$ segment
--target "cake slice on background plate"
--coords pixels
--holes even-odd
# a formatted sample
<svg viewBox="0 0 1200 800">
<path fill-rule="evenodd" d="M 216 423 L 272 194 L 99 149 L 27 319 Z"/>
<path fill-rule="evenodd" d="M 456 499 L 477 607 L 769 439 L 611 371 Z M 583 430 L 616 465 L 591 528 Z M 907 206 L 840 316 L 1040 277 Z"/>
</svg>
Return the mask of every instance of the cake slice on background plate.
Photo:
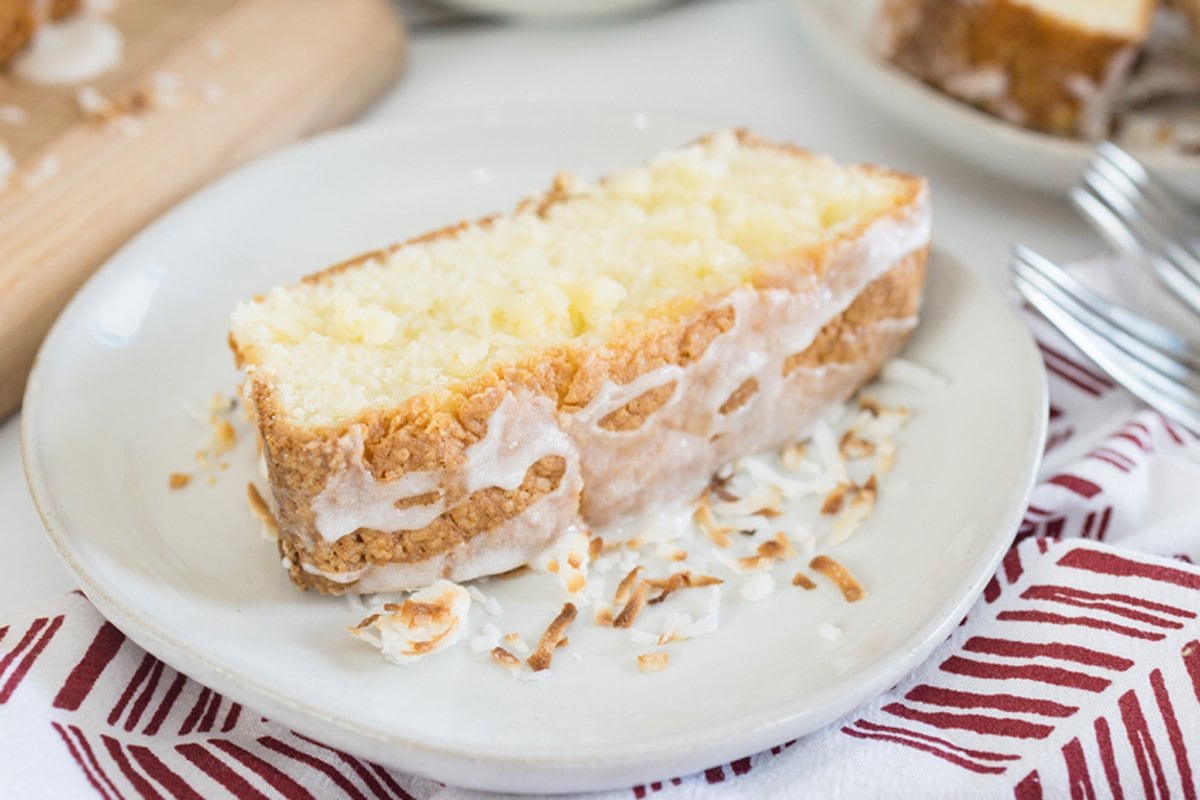
<svg viewBox="0 0 1200 800">
<path fill-rule="evenodd" d="M 594 183 L 562 174 L 545 195 L 523 202 L 514 213 L 456 225 L 344 263 L 241 304 L 233 313 L 230 337 L 263 445 L 285 566 L 296 585 L 329 593 L 393 591 L 504 572 L 524 564 L 562 536 L 697 496 L 718 468 L 738 457 L 797 440 L 827 406 L 848 397 L 905 344 L 916 324 L 930 234 L 929 196 L 924 180 L 873 166 L 842 166 L 797 148 L 728 130 Z"/>
<path fill-rule="evenodd" d="M 1120 91 L 1150 30 L 1156 0 L 883 0 L 875 33 L 875 44 L 884 56 L 909 73 L 950 94 L 1016 124 L 1045 132 L 1088 139 L 1101 139 L 1108 135 L 1111 118 Z"/>
</svg>

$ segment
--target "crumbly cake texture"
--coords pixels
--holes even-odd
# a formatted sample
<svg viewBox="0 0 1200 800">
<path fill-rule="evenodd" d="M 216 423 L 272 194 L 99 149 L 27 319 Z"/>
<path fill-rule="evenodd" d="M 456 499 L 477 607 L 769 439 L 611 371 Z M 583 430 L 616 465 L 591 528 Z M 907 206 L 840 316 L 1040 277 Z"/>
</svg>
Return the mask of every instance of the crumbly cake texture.
<svg viewBox="0 0 1200 800">
<path fill-rule="evenodd" d="M 904 344 L 916 323 L 929 238 L 928 190 L 921 179 L 871 166 L 843 167 L 794 147 L 770 143 L 745 132 L 724 132 L 593 185 L 560 178 L 546 195 L 523 203 L 513 215 L 457 225 L 353 260 L 241 305 L 235 312 L 229 343 L 246 374 L 244 390 L 259 429 L 278 522 L 283 563 L 296 585 L 328 593 L 398 591 L 447 579 L 459 581 L 520 567 L 567 531 L 612 521 L 668 501 L 697 495 L 721 463 L 798 438 L 826 405 L 846 398 Z M 443 245 L 453 254 L 465 241 L 492 244 L 516 226 L 549 252 L 590 204 L 643 221 L 631 227 L 611 226 L 624 240 L 611 252 L 604 217 L 583 227 L 597 238 L 580 245 L 585 253 L 619 252 L 638 236 L 675 238 L 661 254 L 673 267 L 649 289 L 618 269 L 589 282 L 563 333 L 527 307 L 528 344 L 515 337 L 469 376 L 440 376 L 441 384 L 421 384 L 437 355 L 457 364 L 454 348 L 418 353 L 392 378 L 394 395 L 346 413 L 335 397 L 325 407 L 288 381 L 298 343 L 325 345 L 345 332 L 346 307 L 363 298 L 344 290 L 370 270 L 414 288 L 413 263 L 429 268 Z M 738 214 L 739 191 L 772 195 L 767 207 L 812 206 L 812 198 L 795 197 L 776 174 L 816 177 L 817 210 L 803 226 L 781 211 L 778 224 Z M 528 258 L 508 240 L 505 254 L 482 268 L 501 273 L 482 297 L 493 320 L 510 306 L 503 286 L 528 278 L 509 262 Z M 351 373 L 363 348 L 396 353 L 397 344 L 368 339 L 382 311 L 375 305 L 371 325 L 332 348 Z M 399 353 L 416 337 L 448 342 L 445 331 L 413 331 L 400 319 Z M 685 223 L 698 207 L 710 225 L 699 235 Z M 633 191 L 642 203 L 605 205 L 623 190 Z M 602 300 L 608 305 L 591 326 L 586 318 Z M 716 251 L 728 266 L 723 274 L 712 265 Z M 638 293 L 658 293 L 647 306 Z M 678 191 L 681 179 L 697 193 Z M 548 273 L 538 286 L 559 280 Z"/>
<path fill-rule="evenodd" d="M 1093 139 L 1105 137 L 1117 91 L 1133 66 L 1137 52 L 1149 34 L 1155 0 L 1103 0 L 1097 3 L 1080 0 L 884 0 L 875 36 L 877 48 L 902 69 L 944 91 L 1011 122 L 1050 133 Z"/>
<path fill-rule="evenodd" d="M 0 66 L 4 65 L 30 42 L 38 26 L 46 21 L 38 15 L 43 14 L 54 20 L 60 19 L 78 10 L 82 0 L 52 0 L 48 3 L 35 0 L 0 0 Z"/>
</svg>

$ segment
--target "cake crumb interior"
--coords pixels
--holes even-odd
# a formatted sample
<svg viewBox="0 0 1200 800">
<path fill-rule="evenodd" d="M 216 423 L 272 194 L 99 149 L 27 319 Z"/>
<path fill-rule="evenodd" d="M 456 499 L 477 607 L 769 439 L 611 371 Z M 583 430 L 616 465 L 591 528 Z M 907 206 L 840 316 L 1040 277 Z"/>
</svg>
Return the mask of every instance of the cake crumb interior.
<svg viewBox="0 0 1200 800">
<path fill-rule="evenodd" d="M 483 225 L 467 225 L 454 234 L 400 247 L 387 256 L 294 285 L 279 287 L 234 310 L 232 332 L 239 349 L 249 356 L 248 370 L 270 377 L 279 404 L 296 424 L 332 425 L 372 408 L 389 408 L 414 395 L 442 390 L 500 363 L 513 363 L 547 348 L 570 344 L 588 347 L 604 340 L 618 323 L 638 323 L 679 298 L 700 297 L 748 283 L 756 266 L 848 233 L 894 205 L 904 177 L 862 168 L 845 169 L 824 158 L 744 140 L 733 132 L 722 132 L 595 183 L 571 178 L 560 185 L 566 197 L 541 209 L 531 206 Z"/>
</svg>

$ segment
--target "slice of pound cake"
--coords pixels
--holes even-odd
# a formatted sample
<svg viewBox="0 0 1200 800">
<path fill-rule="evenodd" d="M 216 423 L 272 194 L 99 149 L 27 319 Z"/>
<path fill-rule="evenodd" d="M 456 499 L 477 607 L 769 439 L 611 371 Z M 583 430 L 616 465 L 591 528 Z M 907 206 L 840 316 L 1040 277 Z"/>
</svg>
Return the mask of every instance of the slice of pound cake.
<svg viewBox="0 0 1200 800">
<path fill-rule="evenodd" d="M 876 41 L 883 54 L 904 70 L 946 92 L 1016 124 L 1052 133 L 1092 139 L 1105 138 L 1119 91 L 1149 33 L 1156 0 L 883 0 Z"/>
<path fill-rule="evenodd" d="M 276 507 L 283 560 L 295 584 L 329 593 L 390 591 L 511 571 L 571 530 L 610 523 L 669 502 L 694 499 L 717 469 L 734 458 L 798 439 L 827 405 L 848 396 L 905 343 L 916 323 L 930 233 L 929 195 L 924 180 L 872 166 L 845 167 L 788 145 L 770 143 L 745 132 L 722 132 L 595 183 L 560 175 L 546 195 L 523 202 L 514 213 L 447 228 L 329 269 L 244 303 L 233 312 L 230 343 L 246 374 L 244 394 L 254 409 Z"/>
</svg>

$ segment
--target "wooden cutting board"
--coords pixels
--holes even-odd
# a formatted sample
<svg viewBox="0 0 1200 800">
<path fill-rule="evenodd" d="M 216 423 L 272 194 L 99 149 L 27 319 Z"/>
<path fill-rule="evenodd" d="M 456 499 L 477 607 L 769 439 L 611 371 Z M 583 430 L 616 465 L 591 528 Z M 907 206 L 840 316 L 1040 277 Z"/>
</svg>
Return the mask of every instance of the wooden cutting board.
<svg viewBox="0 0 1200 800">
<path fill-rule="evenodd" d="M 85 113 L 78 98 L 80 87 L 48 87 L 23 83 L 0 70 L 0 106 L 16 106 L 28 116 L 22 124 L 0 120 L 0 140 L 17 160 L 17 169 L 0 193 L 0 418 L 17 407 L 38 345 L 60 310 L 86 278 L 136 231 L 178 200 L 232 167 L 297 137 L 350 120 L 393 81 L 404 64 L 406 42 L 402 26 L 388 0 L 120 0 L 111 17 L 124 36 L 125 50 L 120 67 L 88 84 L 113 103 L 115 113 Z"/>
</svg>

